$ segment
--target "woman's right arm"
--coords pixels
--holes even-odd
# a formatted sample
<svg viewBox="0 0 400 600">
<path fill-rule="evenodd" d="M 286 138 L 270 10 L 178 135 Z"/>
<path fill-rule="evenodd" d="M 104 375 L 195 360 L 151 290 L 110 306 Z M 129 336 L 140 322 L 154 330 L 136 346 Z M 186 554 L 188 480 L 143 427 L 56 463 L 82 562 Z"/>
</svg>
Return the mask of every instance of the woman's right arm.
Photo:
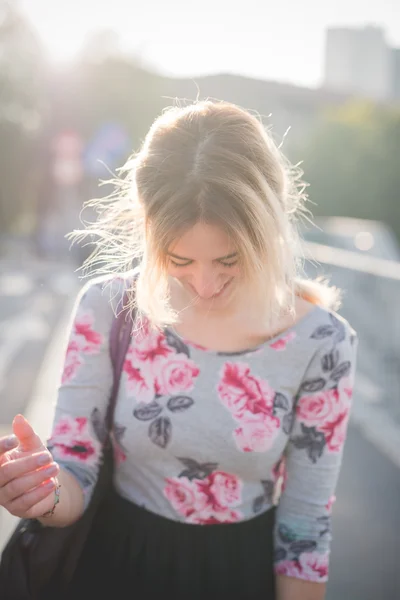
<svg viewBox="0 0 400 600">
<path fill-rule="evenodd" d="M 13 426 L 19 445 L 0 460 L 0 503 L 13 514 L 20 517 L 37 518 L 45 525 L 60 527 L 67 526 L 79 519 L 88 504 L 96 482 L 102 458 L 103 443 L 106 438 L 105 419 L 113 381 L 113 374 L 109 348 L 109 333 L 115 316 L 110 300 L 110 288 L 104 289 L 103 282 L 94 282 L 84 287 L 77 300 L 68 339 L 65 361 L 61 379 L 51 434 L 46 447 L 32 429 L 27 421 L 17 416 Z M 53 508 L 55 487 L 45 492 L 54 480 L 46 476 L 45 468 L 31 467 L 34 457 L 47 452 L 60 469 L 56 476 L 60 485 L 59 501 L 53 515 L 41 518 L 43 514 Z M 25 462 L 29 467 L 29 472 L 25 470 Z"/>
<path fill-rule="evenodd" d="M 61 379 L 51 434 L 47 447 L 60 467 L 58 478 L 60 486 L 60 500 L 52 516 L 41 519 L 42 524 L 53 526 L 66 526 L 77 520 L 89 503 L 97 478 L 102 457 L 102 447 L 106 437 L 105 419 L 113 382 L 113 373 L 109 349 L 110 328 L 115 317 L 110 300 L 111 290 L 101 282 L 91 283 L 84 287 L 78 298 L 69 335 L 64 366 Z"/>
</svg>

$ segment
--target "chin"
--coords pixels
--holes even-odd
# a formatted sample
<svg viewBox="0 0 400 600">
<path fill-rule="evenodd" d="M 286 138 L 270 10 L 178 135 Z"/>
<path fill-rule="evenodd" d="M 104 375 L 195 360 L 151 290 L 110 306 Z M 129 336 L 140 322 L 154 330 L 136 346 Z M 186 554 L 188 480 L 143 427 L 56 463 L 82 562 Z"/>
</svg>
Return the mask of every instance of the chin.
<svg viewBox="0 0 400 600">
<path fill-rule="evenodd" d="M 200 307 L 205 307 L 209 310 L 218 310 L 223 308 L 228 305 L 232 301 L 236 287 L 234 277 L 226 283 L 221 291 L 216 295 L 210 298 L 204 299 L 198 296 L 194 292 L 192 287 L 191 292 L 192 296 L 196 299 L 196 304 Z"/>
</svg>

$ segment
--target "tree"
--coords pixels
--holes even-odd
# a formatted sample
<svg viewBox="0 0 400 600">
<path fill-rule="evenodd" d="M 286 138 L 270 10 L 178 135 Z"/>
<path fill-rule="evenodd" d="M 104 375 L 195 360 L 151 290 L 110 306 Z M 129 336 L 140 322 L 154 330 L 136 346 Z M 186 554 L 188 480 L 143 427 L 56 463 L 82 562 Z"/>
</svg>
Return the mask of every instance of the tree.
<svg viewBox="0 0 400 600">
<path fill-rule="evenodd" d="M 0 0 L 0 171 L 0 231 L 6 231 L 15 226 L 21 215 L 27 212 L 29 203 L 35 201 L 30 194 L 32 188 L 30 184 L 35 153 L 34 147 L 40 128 L 41 115 L 44 108 L 44 96 L 42 86 L 43 60 L 40 45 L 29 25 L 13 4 L 5 0 Z"/>
<path fill-rule="evenodd" d="M 400 239 L 400 170 L 399 166 L 400 144 L 400 108 L 391 106 L 380 106 L 365 102 L 352 102 L 334 110 L 327 110 L 318 120 L 315 130 L 303 152 L 303 166 L 305 173 L 305 178 L 309 183 L 310 198 L 317 206 L 312 210 L 316 216 L 345 216 L 386 221 L 395 231 Z"/>
</svg>

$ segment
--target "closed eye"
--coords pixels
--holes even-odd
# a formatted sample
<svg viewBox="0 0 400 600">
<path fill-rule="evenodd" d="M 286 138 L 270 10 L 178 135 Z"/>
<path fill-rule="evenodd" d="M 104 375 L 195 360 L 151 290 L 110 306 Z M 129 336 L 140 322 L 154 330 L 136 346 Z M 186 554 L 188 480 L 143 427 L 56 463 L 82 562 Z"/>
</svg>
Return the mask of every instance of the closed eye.
<svg viewBox="0 0 400 600">
<path fill-rule="evenodd" d="M 170 263 L 176 267 L 183 267 L 188 266 L 194 262 L 192 261 L 188 261 L 184 263 L 181 263 L 177 262 L 170 258 Z M 225 267 L 232 267 L 236 265 L 238 261 L 236 259 L 235 261 L 227 263 L 228 262 L 220 261 L 216 261 L 220 264 Z"/>
<path fill-rule="evenodd" d="M 218 261 L 220 264 L 226 267 L 232 267 L 236 265 L 238 261 L 236 260 L 234 261 L 229 263 L 221 261 Z"/>
<path fill-rule="evenodd" d="M 170 263 L 177 267 L 184 267 L 189 265 L 192 264 L 193 261 L 188 261 L 184 263 L 179 263 L 175 261 L 170 258 Z"/>
<path fill-rule="evenodd" d="M 227 268 L 235 266 L 238 262 L 238 254 L 235 252 L 228 255 L 219 258 L 212 261 L 215 264 L 219 264 Z M 185 267 L 190 265 L 195 261 L 192 259 L 190 259 L 169 253 L 169 258 L 172 265 L 176 267 Z"/>
</svg>

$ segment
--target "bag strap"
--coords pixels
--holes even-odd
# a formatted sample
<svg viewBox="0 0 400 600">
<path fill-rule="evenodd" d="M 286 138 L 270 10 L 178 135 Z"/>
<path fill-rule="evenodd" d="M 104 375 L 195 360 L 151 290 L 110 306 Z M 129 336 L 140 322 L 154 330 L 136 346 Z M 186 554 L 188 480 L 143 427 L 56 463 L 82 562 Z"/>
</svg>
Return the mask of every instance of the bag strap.
<svg viewBox="0 0 400 600">
<path fill-rule="evenodd" d="M 118 392 L 121 377 L 124 363 L 131 339 L 132 328 L 135 315 L 134 310 L 131 315 L 128 305 L 128 296 L 126 290 L 121 301 L 122 306 L 112 324 L 109 341 L 109 348 L 113 371 L 113 384 L 106 417 L 106 427 L 108 434 L 111 431 L 113 422 L 114 413 Z"/>
<path fill-rule="evenodd" d="M 109 350 L 113 371 L 113 384 L 106 415 L 105 426 L 107 434 L 107 438 L 104 447 L 111 450 L 111 435 L 115 408 L 121 376 L 126 355 L 131 339 L 132 328 L 135 315 L 135 311 L 130 311 L 128 305 L 128 296 L 126 290 L 117 307 L 118 310 L 117 315 L 114 319 L 110 330 L 109 341 Z M 105 494 L 105 488 L 101 489 L 96 486 L 94 492 L 91 503 L 92 505 L 92 518 L 83 522 L 81 526 L 77 528 L 76 539 L 69 540 L 68 544 L 74 543 L 77 550 L 68 552 L 62 567 L 62 571 L 65 582 L 71 581 L 81 554 L 83 546 L 88 535 L 94 517 L 94 513 Z M 101 476 L 101 472 L 105 467 L 104 461 L 100 467 L 99 477 Z M 103 476 L 103 486 L 105 481 Z"/>
</svg>

